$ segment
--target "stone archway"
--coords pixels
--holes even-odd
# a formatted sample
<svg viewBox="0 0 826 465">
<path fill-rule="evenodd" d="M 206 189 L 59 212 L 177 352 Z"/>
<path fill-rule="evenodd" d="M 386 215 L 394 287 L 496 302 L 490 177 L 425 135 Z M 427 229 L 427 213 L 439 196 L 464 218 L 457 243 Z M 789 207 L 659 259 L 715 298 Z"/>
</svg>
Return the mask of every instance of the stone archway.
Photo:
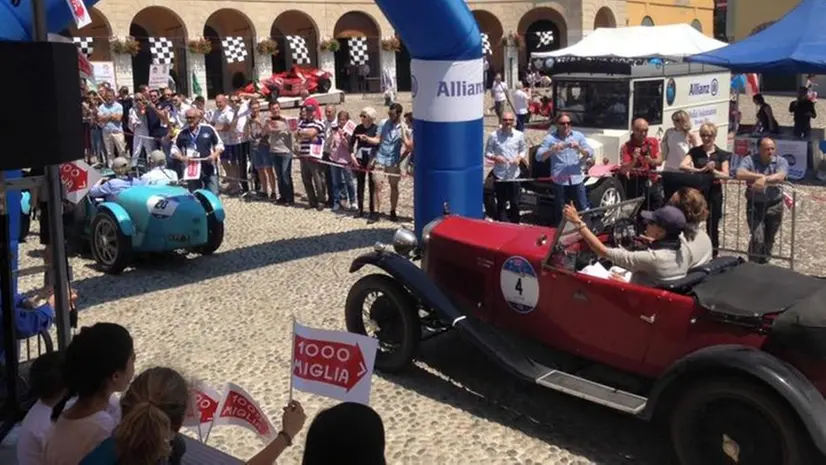
<svg viewBox="0 0 826 465">
<path fill-rule="evenodd" d="M 476 20 L 481 33 L 486 34 L 490 47 L 490 55 L 486 56 L 489 65 L 485 74 L 485 80 L 486 86 L 493 81 L 493 76 L 497 73 L 501 73 L 505 76 L 504 55 L 504 48 L 502 45 L 502 40 L 504 33 L 502 25 L 498 18 L 487 10 L 473 10 L 472 12 Z"/>
<path fill-rule="evenodd" d="M 255 74 L 254 60 L 256 41 L 256 35 L 251 22 L 245 14 L 235 9 L 229 8 L 223 8 L 212 13 L 206 21 L 203 32 L 203 36 L 212 42 L 211 52 L 204 57 L 205 61 L 207 88 L 207 95 L 210 99 L 219 94 L 231 92 L 258 78 Z"/>
<path fill-rule="evenodd" d="M 279 53 L 272 57 L 272 65 L 274 73 L 285 71 L 295 64 L 307 66 L 318 67 L 318 29 L 312 18 L 304 12 L 296 10 L 289 10 L 280 14 L 274 21 L 271 27 L 270 36 L 278 43 Z M 289 42 L 287 36 L 297 38 Z M 303 49 L 301 42 L 298 38 L 303 39 Z"/>
<path fill-rule="evenodd" d="M 88 9 L 92 22 L 88 25 L 78 30 L 73 24 L 61 33 L 62 35 L 73 38 L 75 43 L 86 55 L 90 61 L 111 61 L 112 57 L 109 40 L 112 35 L 111 27 L 107 19 L 100 11 L 93 7 Z"/>
<path fill-rule="evenodd" d="M 159 6 L 150 6 L 139 11 L 134 17 L 130 25 L 130 35 L 140 43 L 140 51 L 132 57 L 132 73 L 134 89 L 149 83 L 149 72 L 151 64 L 170 64 L 170 74 L 175 83 L 176 91 L 188 93 L 189 81 L 187 74 L 186 51 L 186 44 L 187 32 L 183 23 L 179 16 L 168 8 Z"/>
<path fill-rule="evenodd" d="M 341 46 L 339 51 L 335 52 L 336 87 L 346 92 L 380 92 L 380 41 L 381 35 L 379 27 L 375 20 L 363 12 L 350 11 L 341 16 L 334 27 L 334 36 L 339 42 Z"/>
<path fill-rule="evenodd" d="M 616 22 L 616 18 L 612 10 L 608 7 L 601 7 L 597 12 L 595 16 L 594 23 L 594 29 L 601 28 L 614 28 L 617 26 Z"/>
<path fill-rule="evenodd" d="M 520 75 L 524 74 L 530 59 L 531 53 L 556 50 L 567 46 L 567 26 L 564 16 L 558 11 L 549 7 L 539 7 L 531 10 L 522 17 L 518 26 L 518 32 L 524 39 L 524 60 L 519 60 L 526 65 L 520 67 Z"/>
</svg>

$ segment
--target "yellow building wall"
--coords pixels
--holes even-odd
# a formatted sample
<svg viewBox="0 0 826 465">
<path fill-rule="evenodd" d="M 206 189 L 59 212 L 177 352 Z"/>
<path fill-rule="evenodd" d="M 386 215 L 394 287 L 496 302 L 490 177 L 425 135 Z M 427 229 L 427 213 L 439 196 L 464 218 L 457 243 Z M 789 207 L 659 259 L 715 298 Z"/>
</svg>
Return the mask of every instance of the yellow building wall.
<svg viewBox="0 0 826 465">
<path fill-rule="evenodd" d="M 736 41 L 741 40 L 749 36 L 755 27 L 770 21 L 775 21 L 779 19 L 799 3 L 797 0 L 729 0 L 728 3 L 727 19 L 730 38 Z"/>
<path fill-rule="evenodd" d="M 713 24 L 714 0 L 627 0 L 627 8 L 628 26 L 641 26 L 643 19 L 647 16 L 651 17 L 655 25 L 681 24 L 680 23 L 690 24 L 696 19 L 700 22 L 704 35 L 713 36 Z"/>
</svg>

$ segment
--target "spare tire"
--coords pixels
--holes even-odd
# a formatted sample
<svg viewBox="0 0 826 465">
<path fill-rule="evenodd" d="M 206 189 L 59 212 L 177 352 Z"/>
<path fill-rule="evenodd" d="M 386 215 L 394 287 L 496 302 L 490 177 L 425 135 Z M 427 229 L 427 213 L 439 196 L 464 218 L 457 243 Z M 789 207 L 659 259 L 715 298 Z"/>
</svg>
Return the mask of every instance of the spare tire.
<svg viewBox="0 0 826 465">
<path fill-rule="evenodd" d="M 327 77 L 323 77 L 318 79 L 317 84 L 317 93 L 325 93 L 329 92 L 332 86 L 331 80 Z"/>
</svg>

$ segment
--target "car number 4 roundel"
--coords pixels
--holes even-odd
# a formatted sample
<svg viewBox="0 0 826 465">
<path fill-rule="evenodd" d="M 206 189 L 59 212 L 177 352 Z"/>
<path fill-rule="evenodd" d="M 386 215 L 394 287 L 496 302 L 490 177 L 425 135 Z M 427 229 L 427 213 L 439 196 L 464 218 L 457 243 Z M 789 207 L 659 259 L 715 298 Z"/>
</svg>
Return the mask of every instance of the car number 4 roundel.
<svg viewBox="0 0 826 465">
<path fill-rule="evenodd" d="M 528 313 L 533 311 L 536 307 L 539 297 L 539 285 L 536 273 L 533 267 L 524 257 L 509 257 L 504 263 L 501 270 L 500 279 L 500 284 L 502 293 L 505 300 L 512 309 L 519 313 Z"/>
</svg>

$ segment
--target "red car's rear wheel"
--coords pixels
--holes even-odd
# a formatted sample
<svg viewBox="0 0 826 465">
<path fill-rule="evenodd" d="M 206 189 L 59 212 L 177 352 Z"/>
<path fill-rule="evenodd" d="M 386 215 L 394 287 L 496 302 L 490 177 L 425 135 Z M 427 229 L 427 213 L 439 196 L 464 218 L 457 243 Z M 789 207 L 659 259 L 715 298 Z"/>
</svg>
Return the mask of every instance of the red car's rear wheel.
<svg viewBox="0 0 826 465">
<path fill-rule="evenodd" d="M 694 384 L 681 395 L 671 416 L 671 434 L 676 453 L 681 465 L 717 465 L 732 464 L 755 465 L 808 465 L 812 453 L 811 442 L 787 405 L 774 392 L 757 382 L 733 378 L 712 380 Z"/>
</svg>

